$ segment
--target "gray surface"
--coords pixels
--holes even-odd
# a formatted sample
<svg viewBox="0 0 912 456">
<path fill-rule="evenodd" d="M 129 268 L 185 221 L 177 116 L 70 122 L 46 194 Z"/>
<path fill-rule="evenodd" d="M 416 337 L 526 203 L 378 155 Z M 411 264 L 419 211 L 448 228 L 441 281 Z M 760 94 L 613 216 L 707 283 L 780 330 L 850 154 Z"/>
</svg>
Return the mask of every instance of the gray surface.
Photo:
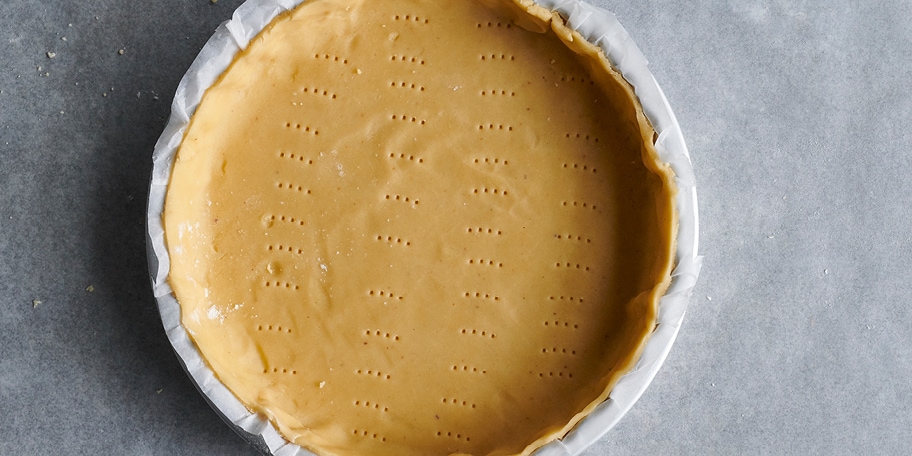
<svg viewBox="0 0 912 456">
<path fill-rule="evenodd" d="M 677 343 L 652 386 L 619 425 L 586 454 L 902 454 L 912 447 L 912 359 L 910 218 L 912 142 L 908 124 L 912 114 L 912 4 L 905 1 L 711 1 L 696 9 L 683 2 L 626 2 L 608 0 L 594 2 L 616 12 L 644 52 L 678 116 L 694 159 L 701 205 L 703 272 Z M 164 335 L 147 280 L 143 225 L 151 150 L 164 125 L 173 92 L 181 76 L 218 23 L 227 19 L 240 0 L 69 0 L 65 1 L 5 0 L 0 7 L 0 454 L 256 454 L 220 421 L 186 378 Z"/>
</svg>

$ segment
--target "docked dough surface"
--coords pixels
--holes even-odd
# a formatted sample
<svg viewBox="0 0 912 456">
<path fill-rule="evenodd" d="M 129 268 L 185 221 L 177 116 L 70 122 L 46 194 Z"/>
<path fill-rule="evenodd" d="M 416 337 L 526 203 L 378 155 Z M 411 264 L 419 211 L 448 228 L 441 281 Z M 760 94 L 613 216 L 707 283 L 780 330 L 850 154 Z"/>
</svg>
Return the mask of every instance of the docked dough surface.
<svg viewBox="0 0 912 456">
<path fill-rule="evenodd" d="M 601 400 L 639 352 L 654 323 L 656 301 L 667 285 L 672 262 L 674 217 L 672 176 L 651 147 L 653 133 L 628 87 L 594 50 L 556 22 L 563 39 L 549 29 L 550 15 L 511 4 L 486 6 L 473 1 L 366 0 L 313 0 L 279 17 L 254 40 L 203 98 L 178 152 L 166 200 L 164 220 L 171 265 L 169 281 L 181 305 L 183 323 L 215 374 L 247 407 L 268 417 L 286 438 L 321 455 L 498 455 L 526 453 L 567 431 Z"/>
</svg>

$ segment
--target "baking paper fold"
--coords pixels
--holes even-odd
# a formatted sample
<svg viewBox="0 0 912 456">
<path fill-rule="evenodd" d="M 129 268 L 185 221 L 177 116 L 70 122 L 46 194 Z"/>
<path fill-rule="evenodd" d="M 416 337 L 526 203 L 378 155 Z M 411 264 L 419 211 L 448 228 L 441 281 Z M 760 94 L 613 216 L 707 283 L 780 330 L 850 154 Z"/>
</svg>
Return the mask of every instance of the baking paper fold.
<svg viewBox="0 0 912 456">
<path fill-rule="evenodd" d="M 576 456 L 597 441 L 617 423 L 643 393 L 659 370 L 676 338 L 702 265 L 702 257 L 698 256 L 699 231 L 696 186 L 691 160 L 679 125 L 665 96 L 647 66 L 647 61 L 613 13 L 576 0 L 536 0 L 537 4 L 559 14 L 570 28 L 603 50 L 613 65 L 633 87 L 647 117 L 658 135 L 655 146 L 661 160 L 669 164 L 674 172 L 677 186 L 676 207 L 678 214 L 677 250 L 671 285 L 659 302 L 656 326 L 633 369 L 620 378 L 608 397 L 561 439 L 552 441 L 534 452 L 534 456 Z M 235 11 L 231 19 L 220 25 L 201 51 L 179 84 L 171 108 L 171 116 L 154 149 L 147 219 L 147 249 L 152 287 L 166 332 L 175 352 L 197 388 L 216 411 L 234 430 L 262 452 L 276 456 L 315 456 L 310 451 L 287 441 L 265 417 L 250 411 L 215 377 L 180 321 L 180 307 L 167 281 L 170 262 L 164 239 L 162 216 L 167 185 L 176 153 L 191 118 L 206 91 L 228 67 L 236 54 L 247 47 L 250 41 L 278 15 L 299 5 L 304 0 L 248 0 Z"/>
</svg>

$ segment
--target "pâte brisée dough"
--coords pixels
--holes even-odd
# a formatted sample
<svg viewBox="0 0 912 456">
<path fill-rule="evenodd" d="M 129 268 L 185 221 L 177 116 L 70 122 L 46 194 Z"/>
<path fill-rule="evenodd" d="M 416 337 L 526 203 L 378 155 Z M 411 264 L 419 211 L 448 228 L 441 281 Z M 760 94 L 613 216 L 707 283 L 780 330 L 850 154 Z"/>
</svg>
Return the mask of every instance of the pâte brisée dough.
<svg viewBox="0 0 912 456">
<path fill-rule="evenodd" d="M 672 261 L 674 221 L 671 172 L 655 158 L 651 130 L 631 90 L 596 51 L 541 8 L 496 2 L 400 0 L 312 0 L 277 19 L 248 46 L 204 97 L 179 149 L 167 196 L 164 219 L 171 262 L 170 283 L 181 305 L 183 323 L 217 377 L 249 408 L 268 417 L 286 438 L 321 455 L 525 455 L 549 440 L 561 436 L 605 398 L 620 374 L 629 367 L 654 324 L 656 301 L 667 285 Z"/>
</svg>

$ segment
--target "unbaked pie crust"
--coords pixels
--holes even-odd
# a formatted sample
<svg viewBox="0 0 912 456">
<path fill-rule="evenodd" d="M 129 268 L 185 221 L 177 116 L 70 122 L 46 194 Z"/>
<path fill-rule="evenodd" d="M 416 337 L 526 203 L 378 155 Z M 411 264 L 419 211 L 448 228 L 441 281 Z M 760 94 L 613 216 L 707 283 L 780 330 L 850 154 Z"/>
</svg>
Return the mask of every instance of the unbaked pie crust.
<svg viewBox="0 0 912 456">
<path fill-rule="evenodd" d="M 169 281 L 181 305 L 182 322 L 217 377 L 251 410 L 265 415 L 287 439 L 321 455 L 524 455 L 566 432 L 605 398 L 620 375 L 630 368 L 654 325 L 657 301 L 669 284 L 674 248 L 674 187 L 671 170 L 656 157 L 652 131 L 629 85 L 609 66 L 602 53 L 541 7 L 521 2 L 312 0 L 279 17 L 252 41 L 202 99 L 179 149 L 166 197 L 164 223 L 171 264 Z"/>
</svg>

